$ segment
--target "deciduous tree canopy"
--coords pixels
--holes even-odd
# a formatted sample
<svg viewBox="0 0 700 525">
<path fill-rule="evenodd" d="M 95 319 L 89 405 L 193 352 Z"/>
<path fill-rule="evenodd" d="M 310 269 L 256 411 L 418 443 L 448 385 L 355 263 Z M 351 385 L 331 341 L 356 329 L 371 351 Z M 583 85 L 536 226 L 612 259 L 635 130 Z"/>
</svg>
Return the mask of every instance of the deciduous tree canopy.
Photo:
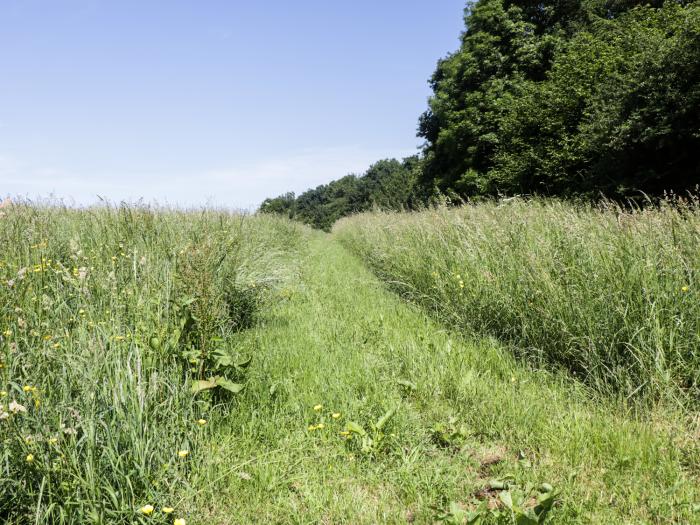
<svg viewBox="0 0 700 525">
<path fill-rule="evenodd" d="M 295 198 L 292 192 L 279 197 L 265 200 L 260 207 L 261 212 L 281 213 L 321 229 L 329 229 L 335 221 L 344 216 L 370 209 L 375 206 L 385 209 L 399 209 L 413 205 L 413 191 L 420 167 L 419 157 L 415 156 L 400 161 L 393 159 L 382 160 L 372 165 L 363 176 L 349 175 L 305 192 Z"/>
<path fill-rule="evenodd" d="M 467 6 L 460 49 L 439 61 L 430 82 L 433 92 L 427 111 L 419 118 L 418 135 L 426 139 L 421 156 L 399 161 L 379 161 L 363 177 L 349 176 L 307 192 L 295 199 L 288 195 L 263 202 L 262 211 L 280 211 L 324 229 L 342 216 L 377 206 L 391 209 L 410 208 L 439 194 L 459 198 L 521 194 L 624 198 L 695 188 L 700 178 L 700 3 L 673 0 L 645 2 L 630 0 L 545 0 L 479 0 Z"/>
</svg>

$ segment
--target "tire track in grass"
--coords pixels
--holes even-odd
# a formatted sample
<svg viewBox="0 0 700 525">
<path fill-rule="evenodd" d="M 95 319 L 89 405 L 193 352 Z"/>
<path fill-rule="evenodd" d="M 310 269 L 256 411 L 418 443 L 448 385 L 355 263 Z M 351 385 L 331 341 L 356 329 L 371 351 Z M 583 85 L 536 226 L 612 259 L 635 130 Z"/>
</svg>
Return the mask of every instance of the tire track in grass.
<svg viewBox="0 0 700 525">
<path fill-rule="evenodd" d="M 490 479 L 506 479 L 520 487 L 548 482 L 561 493 L 561 505 L 553 511 L 552 523 L 653 523 L 692 522 L 691 505 L 697 496 L 694 484 L 681 467 L 681 454 L 664 419 L 653 424 L 629 420 L 611 407 L 590 400 L 583 389 L 560 376 L 525 370 L 492 340 L 468 341 L 436 324 L 425 313 L 393 296 L 359 261 L 328 236 L 310 232 L 308 250 L 302 259 L 300 280 L 289 284 L 258 327 L 242 335 L 241 346 L 255 355 L 246 390 L 228 416 L 219 422 L 209 468 L 217 484 L 201 492 L 197 500 L 205 523 L 431 523 L 454 502 L 457 510 L 474 508 L 480 496 L 495 505 L 496 492 L 487 490 Z M 363 453 L 359 435 L 348 441 L 341 434 L 352 420 L 375 438 L 369 452 Z M 397 410 L 380 432 L 372 432 L 371 427 L 392 407 Z"/>
</svg>

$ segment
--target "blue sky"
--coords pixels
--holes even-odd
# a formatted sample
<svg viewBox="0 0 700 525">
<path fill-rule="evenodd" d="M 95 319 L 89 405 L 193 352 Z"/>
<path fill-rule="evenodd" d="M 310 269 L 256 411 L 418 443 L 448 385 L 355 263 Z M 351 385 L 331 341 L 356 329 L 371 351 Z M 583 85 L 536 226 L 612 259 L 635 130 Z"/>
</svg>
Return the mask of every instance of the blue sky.
<svg viewBox="0 0 700 525">
<path fill-rule="evenodd" d="M 98 195 L 114 201 L 139 199 L 182 206 L 213 205 L 250 209 L 264 199 L 290 190 L 298 193 L 351 172 L 360 174 L 376 159 L 414 154 L 421 141 L 415 135 L 418 116 L 424 111 L 430 91 L 427 82 L 439 58 L 458 47 L 464 0 L 358 0 L 346 2 L 308 0 L 255 2 L 200 0 L 1 0 L 0 13 L 0 194 L 46 197 L 50 194 L 81 204 L 95 203 Z"/>
</svg>

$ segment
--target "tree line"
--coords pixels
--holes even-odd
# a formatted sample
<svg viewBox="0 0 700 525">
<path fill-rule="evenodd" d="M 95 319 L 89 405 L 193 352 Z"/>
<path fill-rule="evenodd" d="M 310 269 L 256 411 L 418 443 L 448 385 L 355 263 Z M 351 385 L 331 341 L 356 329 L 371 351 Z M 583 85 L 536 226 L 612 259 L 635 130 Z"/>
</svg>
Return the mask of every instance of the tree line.
<svg viewBox="0 0 700 525">
<path fill-rule="evenodd" d="M 632 0 L 478 0 L 467 5 L 460 49 L 440 60 L 430 82 L 433 92 L 426 111 L 418 120 L 418 135 L 425 140 L 421 153 L 405 160 L 381 160 L 360 176 L 350 175 L 296 196 L 288 194 L 262 202 L 260 211 L 281 213 L 326 230 L 340 217 L 377 206 L 386 209 L 410 209 L 426 204 L 438 196 L 454 200 L 515 195 L 544 195 L 570 197 L 626 199 L 692 189 L 700 182 L 700 2 L 674 0 L 643 2 Z"/>
</svg>

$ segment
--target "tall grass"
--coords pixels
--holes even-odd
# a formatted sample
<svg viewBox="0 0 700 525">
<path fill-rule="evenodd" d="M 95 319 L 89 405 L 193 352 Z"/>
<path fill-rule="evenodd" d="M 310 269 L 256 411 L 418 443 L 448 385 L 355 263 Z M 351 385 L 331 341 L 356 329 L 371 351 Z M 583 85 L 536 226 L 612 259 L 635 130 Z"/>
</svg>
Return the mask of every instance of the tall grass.
<svg viewBox="0 0 700 525">
<path fill-rule="evenodd" d="M 0 209 L 0 521 L 7 523 L 136 523 L 169 523 L 188 514 L 188 502 L 207 473 L 198 468 L 207 450 L 208 420 L 231 403 L 232 396 L 222 389 L 192 395 L 190 384 L 220 372 L 225 355 L 237 360 L 235 333 L 251 323 L 270 286 L 285 276 L 284 256 L 298 247 L 301 230 L 290 223 L 270 217 L 248 217 L 216 211 L 187 212 L 123 206 L 78 210 L 22 203 Z M 239 382 L 245 372 L 240 366 L 233 371 L 239 376 L 226 379 Z M 149 517 L 139 511 L 146 504 L 155 508 Z M 163 512 L 164 507 L 175 508 L 171 514 Z"/>
<path fill-rule="evenodd" d="M 698 397 L 700 382 L 700 211 L 697 200 L 664 202 L 657 208 L 626 210 L 612 204 L 596 206 L 541 200 L 516 200 L 468 205 L 454 209 L 440 208 L 417 213 L 367 213 L 338 222 L 333 232 L 396 290 L 429 308 L 450 324 L 473 333 L 493 335 L 512 344 L 513 352 L 539 366 L 563 368 L 598 390 L 637 399 Z"/>
</svg>

